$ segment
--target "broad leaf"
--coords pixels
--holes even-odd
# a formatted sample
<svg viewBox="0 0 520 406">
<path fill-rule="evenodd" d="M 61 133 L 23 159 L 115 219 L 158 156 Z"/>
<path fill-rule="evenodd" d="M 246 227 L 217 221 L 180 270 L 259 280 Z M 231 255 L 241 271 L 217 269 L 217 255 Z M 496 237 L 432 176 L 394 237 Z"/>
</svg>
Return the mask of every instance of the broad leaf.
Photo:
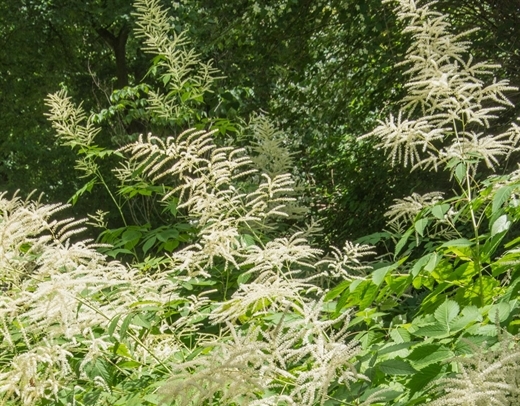
<svg viewBox="0 0 520 406">
<path fill-rule="evenodd" d="M 491 235 L 492 237 L 509 229 L 511 225 L 511 221 L 508 220 L 508 216 L 504 214 L 496 219 L 491 228 Z"/>
<path fill-rule="evenodd" d="M 475 243 L 467 239 L 463 238 L 458 238 L 460 239 L 450 240 L 440 246 L 443 247 L 462 247 L 473 246 L 474 244 Z"/>
<path fill-rule="evenodd" d="M 445 215 L 448 211 L 450 207 L 450 205 L 448 204 L 438 204 L 440 205 L 435 205 L 431 210 L 433 216 L 440 220 L 443 220 Z"/>
<path fill-rule="evenodd" d="M 503 205 L 509 198 L 511 194 L 514 189 L 512 185 L 506 185 L 497 190 L 494 197 L 493 196 L 492 209 L 492 214 L 495 214 Z"/>
<path fill-rule="evenodd" d="M 379 370 L 384 373 L 390 375 L 409 375 L 414 374 L 418 371 L 407 362 L 403 360 L 397 359 L 390 359 L 392 360 L 387 360 L 380 363 L 378 365 Z"/>
<path fill-rule="evenodd" d="M 421 218 L 423 219 L 420 219 L 414 223 L 414 227 L 417 233 L 422 237 L 424 236 L 424 230 L 428 224 L 429 220 L 425 218 Z"/>
<path fill-rule="evenodd" d="M 438 344 L 425 344 L 417 347 L 410 353 L 407 359 L 411 361 L 413 366 L 416 368 L 421 369 L 433 363 L 436 363 L 444 361 L 454 356 L 453 352 L 448 349 L 442 345 Z"/>
<path fill-rule="evenodd" d="M 460 309 L 458 303 L 451 300 L 447 300 L 439 306 L 435 311 L 434 316 L 437 321 L 444 327 L 448 329 L 451 321 L 456 318 L 459 313 Z"/>
</svg>

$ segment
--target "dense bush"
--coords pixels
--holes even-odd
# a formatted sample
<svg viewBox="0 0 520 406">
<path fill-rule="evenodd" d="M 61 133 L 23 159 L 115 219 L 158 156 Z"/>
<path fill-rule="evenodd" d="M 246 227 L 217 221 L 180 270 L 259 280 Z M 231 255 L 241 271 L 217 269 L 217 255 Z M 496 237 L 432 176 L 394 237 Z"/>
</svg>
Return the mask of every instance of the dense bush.
<svg viewBox="0 0 520 406">
<path fill-rule="evenodd" d="M 140 36 L 144 38 L 145 50 L 156 55 L 151 72 L 159 83 L 157 90 L 144 86 L 115 93 L 113 108 L 89 116 L 62 91 L 48 97 L 49 115 L 61 143 L 74 149 L 86 185 L 75 194 L 74 200 L 103 186 L 125 226 L 112 229 L 103 212 L 92 212 L 90 220 L 52 220 L 64 207 L 2 196 L 0 200 L 0 275 L 3 293 L 0 299 L 0 327 L 3 337 L 0 361 L 0 398 L 3 404 L 172 405 L 517 405 L 520 399 L 518 332 L 519 250 L 515 227 L 520 218 L 518 199 L 520 173 L 484 176 L 519 148 L 520 132 L 516 124 L 497 134 L 491 125 L 497 112 L 511 104 L 504 94 L 512 87 L 490 77 L 496 66 L 472 60 L 466 34 L 451 34 L 447 17 L 411 0 L 401 0 L 394 11 L 412 40 L 404 63 L 408 68 L 407 93 L 399 110 L 359 141 L 375 138 L 379 147 L 388 153 L 389 162 L 418 170 L 446 172 L 457 188 L 453 197 L 434 191 L 397 200 L 387 213 L 387 230 L 338 247 L 316 247 L 312 241 L 320 232 L 319 223 L 304 224 L 307 217 L 297 178 L 288 172 L 294 166 L 283 135 L 263 114 L 241 123 L 212 119 L 197 112 L 215 81 L 216 71 L 196 57 L 183 35 L 171 34 L 168 17 L 156 0 L 138 0 L 136 5 Z M 147 120 L 150 132 L 114 151 L 95 144 L 104 123 L 114 118 Z M 78 238 L 85 222 L 103 229 L 96 243 Z M 234 147 L 225 133 L 231 127 L 243 147 Z M 101 164 L 108 158 L 117 164 L 109 175 Z M 106 181 L 108 175 L 118 180 L 117 187 Z"/>
</svg>

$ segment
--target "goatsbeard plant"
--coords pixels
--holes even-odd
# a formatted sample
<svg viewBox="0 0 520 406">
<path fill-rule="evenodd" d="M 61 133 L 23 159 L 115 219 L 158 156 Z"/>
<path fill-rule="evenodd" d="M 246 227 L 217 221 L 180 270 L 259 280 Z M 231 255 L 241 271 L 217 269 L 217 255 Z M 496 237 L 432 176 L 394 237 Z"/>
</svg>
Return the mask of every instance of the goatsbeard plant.
<svg viewBox="0 0 520 406">
<path fill-rule="evenodd" d="M 417 309 L 392 320 L 390 331 L 394 344 L 409 343 L 411 351 L 405 351 L 414 377 L 399 380 L 409 390 L 402 400 L 439 405 L 512 405 L 518 403 L 518 349 L 511 334 L 516 334 L 518 266 L 518 240 L 510 236 L 512 225 L 518 222 L 518 170 L 499 176 L 482 174 L 504 168 L 507 160 L 519 150 L 520 133 L 515 123 L 502 130 L 503 126 L 492 126 L 501 111 L 512 105 L 503 93 L 517 90 L 506 81 L 493 78 L 499 65 L 475 61 L 470 54 L 470 31 L 455 35 L 451 31 L 448 17 L 432 9 L 433 4 L 410 0 L 400 0 L 395 7 L 398 18 L 405 23 L 404 33 L 411 35 L 413 40 L 403 63 L 408 69 L 407 93 L 397 114 L 389 117 L 363 139 L 376 138 L 378 147 L 387 150 L 392 163 L 409 166 L 414 170 L 448 171 L 454 191 L 433 191 L 423 195 L 416 194 L 396 201 L 387 212 L 390 231 L 385 235 L 395 240 L 394 262 L 375 271 L 371 282 L 381 288 L 379 296 L 374 295 L 372 305 L 389 308 L 411 302 L 417 304 Z M 423 344 L 413 345 L 415 340 L 424 340 Z M 445 376 L 438 381 L 433 380 L 437 376 Z M 424 385 L 425 391 L 416 385 Z"/>
<path fill-rule="evenodd" d="M 0 309 L 0 326 L 6 338 L 0 346 L 8 357 L 0 365 L 0 398 L 4 404 L 164 404 L 185 405 L 222 404 L 263 405 L 324 405 L 335 392 L 364 377 L 352 365 L 359 346 L 348 335 L 350 311 L 332 314 L 324 302 L 324 290 L 318 282 L 329 275 L 329 268 L 336 276 L 349 275 L 349 264 L 358 257 L 355 245 L 348 246 L 350 255 L 337 249 L 334 257 L 317 265 L 323 253 L 307 242 L 308 229 L 293 229 L 283 222 L 297 218 L 302 212 L 294 195 L 294 179 L 282 169 L 290 167 L 290 155 L 278 140 L 279 134 L 265 117 L 257 116 L 243 131 L 253 133 L 252 160 L 243 149 L 215 144 L 215 130 L 179 129 L 177 136 L 146 135 L 114 152 L 95 145 L 100 114 L 88 115 L 62 91 L 48 96 L 49 117 L 62 143 L 78 151 L 77 167 L 89 181 L 75 198 L 101 184 L 107 191 L 127 228 L 120 233 L 126 252 L 133 253 L 141 229 L 132 228 L 125 213 L 129 190 L 153 191 L 166 207 L 175 209 L 193 232 L 189 239 L 183 239 L 180 247 L 156 261 L 144 259 L 149 264 L 110 262 L 86 243 L 71 244 L 68 239 L 77 223 L 52 221 L 52 213 L 63 206 L 41 206 L 31 202 L 2 199 L 0 230 L 3 240 L 2 262 L 18 268 L 9 281 Z M 184 35 L 170 37 L 169 17 L 156 0 L 137 0 L 138 34 L 144 38 L 146 50 L 158 55 L 156 69 L 166 92 L 148 90 L 146 113 L 158 124 L 186 123 L 177 116 L 188 117 L 213 80 L 211 66 L 199 62 L 194 52 L 187 50 Z M 98 161 L 110 156 L 122 158 L 114 173 L 121 185 L 113 192 Z M 157 239 L 173 236 L 174 225 L 155 234 Z"/>
<path fill-rule="evenodd" d="M 147 89 L 148 98 L 138 102 L 155 130 L 114 151 L 94 145 L 104 114 L 88 115 L 62 91 L 48 97 L 49 116 L 62 143 L 78 150 L 78 168 L 90 180 L 75 198 L 101 183 L 106 189 L 126 226 L 113 236 L 136 259 L 138 246 L 146 256 L 152 247 L 172 249 L 132 262 L 110 261 L 89 242 L 70 242 L 83 222 L 53 220 L 53 215 L 64 207 L 0 197 L 0 274 L 3 292 L 0 301 L 0 351 L 0 404 L 145 405 L 367 405 L 371 404 L 512 405 L 518 400 L 518 350 L 512 337 L 517 331 L 518 240 L 507 241 L 508 231 L 519 217 L 516 201 L 520 173 L 481 179 L 481 168 L 497 169 L 518 147 L 518 126 L 494 135 L 490 123 L 509 102 L 502 93 L 513 89 L 504 81 L 483 81 L 497 66 L 471 60 L 466 34 L 451 35 L 446 17 L 410 0 L 399 1 L 396 11 L 414 40 L 404 63 L 409 66 L 408 94 L 397 116 L 391 116 L 363 138 L 377 138 L 380 147 L 390 151 L 390 159 L 418 170 L 448 170 L 459 192 L 448 199 L 439 191 L 398 200 L 388 212 L 391 237 L 397 238 L 392 262 L 367 262 L 375 252 L 368 244 L 350 242 L 326 255 L 308 241 L 314 229 L 294 226 L 303 213 L 295 188 L 290 152 L 282 144 L 283 135 L 262 115 L 256 116 L 240 130 L 253 140 L 249 148 L 237 148 L 215 141 L 218 124 L 208 121 L 189 129 L 206 92 L 210 91 L 217 72 L 188 49 L 185 35 L 172 35 L 168 16 L 156 0 L 137 0 L 138 34 L 155 58 L 154 68 L 164 92 Z M 156 230 L 130 223 L 124 212 L 136 194 L 152 196 L 181 219 L 183 226 L 165 224 Z M 113 172 L 120 185 L 112 191 L 98 162 L 108 156 L 122 160 Z M 160 124 L 175 134 L 164 137 Z M 179 234 L 183 228 L 191 230 L 187 237 Z"/>
</svg>

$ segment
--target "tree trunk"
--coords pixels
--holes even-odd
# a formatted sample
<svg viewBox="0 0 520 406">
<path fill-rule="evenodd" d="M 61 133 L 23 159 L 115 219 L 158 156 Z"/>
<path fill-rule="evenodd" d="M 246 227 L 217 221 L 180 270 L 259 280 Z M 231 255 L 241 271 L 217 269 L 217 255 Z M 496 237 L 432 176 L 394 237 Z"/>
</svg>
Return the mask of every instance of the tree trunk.
<svg viewBox="0 0 520 406">
<path fill-rule="evenodd" d="M 124 24 L 119 31 L 117 36 L 104 27 L 96 28 L 96 31 L 111 48 L 114 52 L 116 63 L 116 88 L 119 89 L 129 85 L 128 76 L 128 70 L 126 60 L 126 44 L 128 39 L 129 31 L 128 25 Z"/>
</svg>

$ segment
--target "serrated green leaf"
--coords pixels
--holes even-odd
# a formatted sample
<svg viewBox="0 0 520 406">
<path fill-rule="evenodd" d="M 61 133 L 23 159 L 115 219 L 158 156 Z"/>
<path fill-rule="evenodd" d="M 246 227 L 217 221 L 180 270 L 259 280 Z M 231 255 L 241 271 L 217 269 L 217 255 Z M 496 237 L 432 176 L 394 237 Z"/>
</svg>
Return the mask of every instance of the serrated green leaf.
<svg viewBox="0 0 520 406">
<path fill-rule="evenodd" d="M 360 343 L 362 348 L 366 350 L 367 349 L 371 346 L 373 341 L 376 336 L 376 333 L 372 330 L 371 330 L 364 332 L 360 333 L 360 335 L 356 336 L 356 340 Z"/>
<path fill-rule="evenodd" d="M 70 203 L 74 206 L 82 195 L 87 192 L 91 192 L 92 189 L 97 182 L 96 178 L 92 179 L 88 182 L 81 188 L 75 192 L 73 196 L 69 199 L 68 203 Z"/>
<path fill-rule="evenodd" d="M 402 328 L 396 328 L 390 331 L 390 337 L 397 343 L 409 342 L 410 340 L 410 334 L 406 329 Z"/>
<path fill-rule="evenodd" d="M 488 318 L 494 322 L 498 316 L 498 318 L 499 322 L 503 322 L 508 318 L 511 313 L 511 306 L 506 302 L 501 302 L 491 306 L 491 307 L 488 312 Z"/>
<path fill-rule="evenodd" d="M 413 277 L 416 277 L 419 273 L 429 261 L 432 254 L 433 253 L 430 253 L 418 259 L 414 265 L 412 269 L 411 273 Z"/>
<path fill-rule="evenodd" d="M 449 204 L 439 204 L 432 207 L 431 211 L 433 216 L 440 220 L 443 220 L 445 215 L 449 210 L 450 206 Z"/>
<path fill-rule="evenodd" d="M 386 345 L 381 348 L 378 352 L 379 355 L 393 354 L 393 357 L 387 357 L 385 358 L 403 357 L 407 357 L 409 352 L 408 349 L 415 343 L 411 342 L 400 342 L 402 343 L 392 344 Z"/>
<path fill-rule="evenodd" d="M 491 235 L 492 237 L 509 229 L 511 225 L 511 221 L 508 220 L 508 216 L 504 214 L 496 219 L 493 224 L 491 228 Z"/>
<path fill-rule="evenodd" d="M 371 306 L 377 294 L 378 288 L 377 286 L 371 283 L 368 284 L 363 286 L 359 293 L 359 297 L 362 299 L 359 302 L 359 310 L 363 310 L 368 307 Z"/>
<path fill-rule="evenodd" d="M 421 218 L 423 219 L 420 219 L 414 223 L 414 227 L 417 233 L 422 237 L 424 236 L 424 230 L 428 224 L 429 220 L 425 218 Z"/>
<path fill-rule="evenodd" d="M 141 363 L 131 360 L 133 361 L 124 361 L 117 363 L 117 365 L 119 368 L 126 369 L 135 369 L 141 367 L 142 365 Z"/>
<path fill-rule="evenodd" d="M 474 325 L 467 329 L 466 332 L 473 335 L 485 336 L 490 337 L 494 337 L 498 335 L 497 327 L 493 324 L 489 324 L 487 325 Z"/>
<path fill-rule="evenodd" d="M 110 337 L 112 336 L 114 332 L 121 317 L 121 314 L 117 314 L 111 321 L 110 323 L 107 331 Z"/>
<path fill-rule="evenodd" d="M 412 333 L 413 334 L 417 336 L 424 337 L 445 337 L 449 336 L 449 332 L 448 328 L 439 324 L 433 324 L 426 326 L 422 326 Z"/>
<path fill-rule="evenodd" d="M 346 280 L 344 280 L 336 286 L 328 291 L 325 296 L 325 301 L 329 301 L 332 300 L 338 296 L 346 289 L 347 289 L 350 284 L 350 281 Z"/>
<path fill-rule="evenodd" d="M 462 184 L 463 184 L 466 176 L 467 168 L 465 164 L 464 163 L 460 163 L 456 166 L 455 171 L 455 176 L 459 183 Z"/>
<path fill-rule="evenodd" d="M 387 360 L 380 363 L 377 366 L 381 372 L 390 375 L 409 375 L 417 373 L 417 370 L 411 366 L 408 362 L 398 359 L 390 359 L 392 360 Z"/>
<path fill-rule="evenodd" d="M 424 268 L 425 270 L 426 271 L 430 273 L 434 271 L 438 264 L 441 258 L 439 254 L 435 252 L 431 253 L 431 254 L 428 262 Z"/>
<path fill-rule="evenodd" d="M 460 309 L 458 303 L 452 300 L 446 300 L 435 310 L 434 315 L 435 318 L 444 328 L 449 329 L 450 322 L 459 314 Z"/>
<path fill-rule="evenodd" d="M 91 366 L 90 373 L 88 373 L 89 377 L 94 378 L 99 376 L 102 377 L 105 382 L 110 382 L 110 375 L 108 367 L 106 361 L 100 358 L 97 358 L 93 363 Z"/>
<path fill-rule="evenodd" d="M 381 284 L 385 277 L 388 273 L 389 272 L 395 269 L 399 266 L 399 263 L 397 263 L 377 269 L 371 273 L 373 283 L 378 286 Z"/>
<path fill-rule="evenodd" d="M 440 375 L 442 371 L 442 366 L 439 364 L 430 364 L 422 369 L 411 378 L 407 385 L 410 389 L 412 394 L 418 391 L 423 391 L 426 386 Z"/>
<path fill-rule="evenodd" d="M 451 240 L 441 245 L 441 247 L 462 247 L 473 246 L 474 244 L 475 243 L 465 238 L 461 238 L 457 239 Z"/>
<path fill-rule="evenodd" d="M 493 198 L 492 207 L 492 214 L 495 214 L 503 205 L 509 198 L 511 194 L 514 189 L 512 185 L 506 185 L 498 189 Z"/>
<path fill-rule="evenodd" d="M 407 359 L 410 360 L 413 366 L 418 369 L 421 369 L 433 363 L 436 363 L 444 361 L 454 356 L 453 352 L 452 352 L 447 348 L 442 345 L 438 344 L 425 344 L 417 346 L 408 356 Z"/>
<path fill-rule="evenodd" d="M 410 229 L 406 231 L 397 244 L 396 244 L 394 256 L 397 257 L 406 244 L 409 238 L 412 234 L 414 230 L 410 228 Z"/>
<path fill-rule="evenodd" d="M 117 346 L 115 353 L 120 356 L 127 358 L 133 358 L 127 346 L 123 343 L 119 343 Z"/>
<path fill-rule="evenodd" d="M 463 308 L 460 315 L 452 320 L 449 324 L 450 331 L 455 332 L 459 331 L 465 328 L 470 324 L 476 322 L 483 320 L 476 306 L 469 306 L 464 308 Z"/>
<path fill-rule="evenodd" d="M 127 334 L 127 332 L 131 322 L 134 315 L 135 314 L 128 314 L 123 321 L 119 332 L 119 337 L 121 340 L 125 338 Z"/>
</svg>

